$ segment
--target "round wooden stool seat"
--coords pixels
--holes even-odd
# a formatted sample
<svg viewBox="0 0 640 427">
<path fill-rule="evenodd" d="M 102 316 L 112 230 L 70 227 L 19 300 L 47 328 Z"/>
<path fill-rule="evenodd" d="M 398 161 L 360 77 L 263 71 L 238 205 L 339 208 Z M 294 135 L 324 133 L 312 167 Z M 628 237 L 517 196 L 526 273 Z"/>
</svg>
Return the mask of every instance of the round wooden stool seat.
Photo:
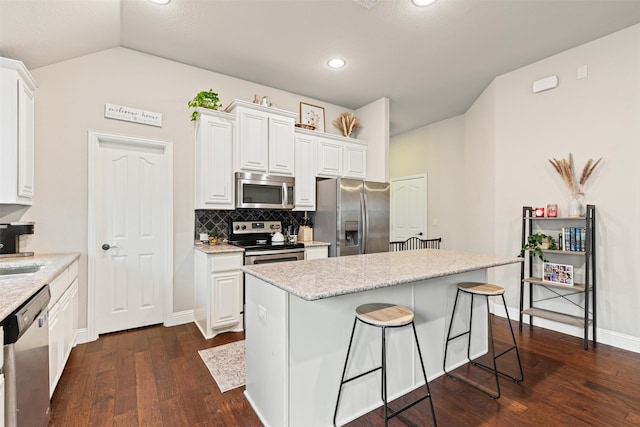
<svg viewBox="0 0 640 427">
<path fill-rule="evenodd" d="M 409 309 L 405 307 L 397 305 L 385 303 L 370 303 L 361 305 L 356 308 L 356 317 L 362 321 L 373 325 L 382 327 L 391 326 L 402 326 L 410 324 L 414 318 L 414 313 Z"/>
<path fill-rule="evenodd" d="M 504 294 L 505 290 L 503 287 L 496 285 L 487 283 L 475 282 L 464 282 L 457 285 L 459 290 L 469 293 L 480 295 L 495 296 Z"/>
</svg>

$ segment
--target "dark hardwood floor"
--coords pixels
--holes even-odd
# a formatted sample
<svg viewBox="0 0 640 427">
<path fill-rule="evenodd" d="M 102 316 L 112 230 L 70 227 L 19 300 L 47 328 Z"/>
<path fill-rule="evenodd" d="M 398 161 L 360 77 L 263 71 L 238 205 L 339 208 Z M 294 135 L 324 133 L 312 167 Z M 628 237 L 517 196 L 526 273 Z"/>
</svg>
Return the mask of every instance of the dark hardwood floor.
<svg viewBox="0 0 640 427">
<path fill-rule="evenodd" d="M 50 426 L 262 426 L 243 395 L 244 387 L 221 393 L 198 354 L 198 350 L 242 339 L 243 333 L 227 333 L 205 341 L 193 323 L 169 328 L 155 326 L 105 335 L 95 342 L 79 345 L 74 349 L 52 400 Z M 585 352 L 580 339 L 535 327 L 531 331 L 527 325 L 521 334 L 514 323 L 526 380 L 519 384 L 501 379 L 502 398 L 495 400 L 449 377 L 440 377 L 430 383 L 439 426 L 640 426 L 640 355 L 599 344 Z M 426 400 L 406 413 L 407 418 L 419 425 L 432 425 Z M 349 423 L 349 427 L 384 425 L 380 409 Z M 504 341 L 508 336 L 506 319 L 494 318 L 497 341 Z M 506 354 L 499 367 L 506 370 L 515 368 L 514 359 Z M 406 426 L 402 420 L 392 419 L 390 426 Z M 481 370 L 474 368 L 467 371 L 474 375 Z"/>
</svg>

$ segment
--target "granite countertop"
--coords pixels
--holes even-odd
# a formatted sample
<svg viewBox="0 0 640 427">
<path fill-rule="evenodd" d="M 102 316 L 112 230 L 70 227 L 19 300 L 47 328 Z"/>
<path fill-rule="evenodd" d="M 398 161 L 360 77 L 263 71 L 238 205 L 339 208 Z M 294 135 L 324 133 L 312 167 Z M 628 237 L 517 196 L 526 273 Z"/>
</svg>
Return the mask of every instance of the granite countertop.
<svg viewBox="0 0 640 427">
<path fill-rule="evenodd" d="M 203 244 L 199 242 L 194 245 L 195 249 L 203 252 L 209 254 L 227 253 L 234 252 L 244 252 L 244 248 L 225 243 L 213 244 L 215 245 Z"/>
<path fill-rule="evenodd" d="M 196 250 L 198 250 L 208 254 L 216 254 L 234 252 L 244 252 L 244 248 L 228 244 L 229 243 L 222 243 L 213 245 L 203 244 L 197 241 L 194 246 Z M 307 242 L 300 242 L 304 243 L 305 247 L 311 247 L 330 246 L 330 243 L 315 241 L 311 241 Z"/>
<path fill-rule="evenodd" d="M 429 249 L 422 250 L 391 252 L 301 261 L 289 263 L 285 269 L 278 263 L 246 266 L 242 267 L 243 271 L 305 300 L 315 300 L 391 286 L 498 266 L 522 262 L 522 258 L 456 251 Z"/>
<path fill-rule="evenodd" d="M 4 258 L 0 259 L 0 269 L 23 266 L 29 266 L 38 265 L 43 267 L 40 270 L 34 273 L 15 275 L 0 275 L 0 321 L 4 319 L 25 302 L 46 284 L 48 284 L 58 276 L 70 265 L 79 258 L 80 254 L 74 253 L 72 254 L 49 254 L 37 255 L 30 257 L 22 257 Z"/>
</svg>

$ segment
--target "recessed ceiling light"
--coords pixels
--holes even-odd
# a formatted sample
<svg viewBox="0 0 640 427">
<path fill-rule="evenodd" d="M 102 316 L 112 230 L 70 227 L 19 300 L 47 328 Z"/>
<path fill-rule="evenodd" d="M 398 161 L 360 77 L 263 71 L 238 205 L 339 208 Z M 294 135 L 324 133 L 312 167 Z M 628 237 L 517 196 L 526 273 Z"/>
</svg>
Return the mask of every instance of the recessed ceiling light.
<svg viewBox="0 0 640 427">
<path fill-rule="evenodd" d="M 151 2 L 155 4 L 161 5 L 165 5 L 169 3 L 170 3 L 171 0 L 148 0 Z"/>
<path fill-rule="evenodd" d="M 415 6 L 422 7 L 430 5 L 434 3 L 436 1 L 434 0 L 412 0 Z"/>
<path fill-rule="evenodd" d="M 337 69 L 340 68 L 344 67 L 346 64 L 345 60 L 344 60 L 340 58 L 331 58 L 327 63 L 327 65 L 331 68 Z"/>
</svg>

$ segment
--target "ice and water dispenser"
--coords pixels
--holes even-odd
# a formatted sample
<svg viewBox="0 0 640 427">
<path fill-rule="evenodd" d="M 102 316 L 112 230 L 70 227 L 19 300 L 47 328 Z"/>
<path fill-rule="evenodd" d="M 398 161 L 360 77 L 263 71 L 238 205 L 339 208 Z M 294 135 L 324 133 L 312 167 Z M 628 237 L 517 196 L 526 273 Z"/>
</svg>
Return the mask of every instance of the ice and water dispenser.
<svg viewBox="0 0 640 427">
<path fill-rule="evenodd" d="M 345 221 L 345 238 L 346 246 L 359 246 L 359 221 Z"/>
</svg>

